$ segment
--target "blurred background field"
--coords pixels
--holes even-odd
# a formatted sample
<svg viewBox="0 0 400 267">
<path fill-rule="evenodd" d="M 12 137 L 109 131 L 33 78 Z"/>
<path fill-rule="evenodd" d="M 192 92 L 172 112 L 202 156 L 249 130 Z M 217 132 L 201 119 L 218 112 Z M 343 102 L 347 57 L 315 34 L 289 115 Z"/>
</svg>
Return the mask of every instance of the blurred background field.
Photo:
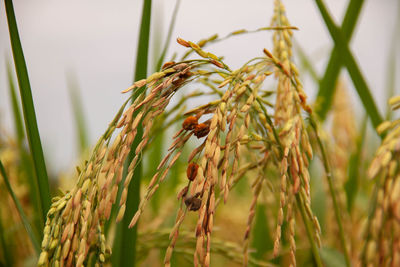
<svg viewBox="0 0 400 267">
<path fill-rule="evenodd" d="M 120 92 L 132 85 L 134 73 L 143 1 L 78 1 L 58 2 L 43 0 L 32 2 L 18 0 L 13 3 L 30 80 L 38 125 L 49 177 L 51 196 L 63 194 L 72 188 L 77 180 L 76 165 L 81 170 L 85 168 L 84 160 L 89 158 L 92 149 L 127 97 Z M 381 140 L 366 115 L 368 108 L 361 102 L 346 68 L 342 68 L 333 103 L 320 136 L 326 146 L 337 181 L 336 188 L 341 208 L 349 209 L 343 212 L 344 231 L 347 235 L 351 261 L 357 264 L 360 251 L 366 248 L 356 241 L 361 237 L 361 229 L 365 229 L 375 187 L 383 186 L 367 178 L 367 169 Z M 399 93 L 400 2 L 395 0 L 376 1 L 370 0 L 364 3 L 350 42 L 350 48 L 368 85 L 379 112 L 385 119 L 389 119 L 388 98 Z M 28 181 L 31 173 L 28 146 L 16 127 L 10 87 L 19 88 L 13 64 L 5 7 L 2 1 L 0 8 L 0 157 L 15 192 L 33 228 L 33 234 L 41 243 L 43 223 L 33 203 Z M 165 61 L 187 51 L 174 40 L 178 37 L 195 42 L 216 34 L 223 36 L 240 29 L 253 30 L 270 25 L 273 9 L 273 1 L 197 1 L 181 0 Z M 294 33 L 294 60 L 298 67 L 310 105 L 319 108 L 314 102 L 334 45 L 330 34 L 314 1 L 301 1 L 289 0 L 284 2 L 290 23 L 298 28 Z M 186 161 L 180 158 L 166 180 L 152 200 L 141 219 L 136 247 L 137 266 L 161 266 L 169 241 L 169 231 L 174 225 L 178 203 L 175 196 L 186 184 Z M 211 266 L 243 266 L 243 237 L 246 229 L 250 205 L 253 195 L 251 188 L 255 175 L 250 171 L 238 184 L 230 197 L 228 204 L 219 206 L 214 221 Z M 275 231 L 279 202 L 279 180 L 270 180 L 264 186 L 257 205 L 250 244 L 249 266 L 289 266 L 289 241 L 282 240 L 282 249 L 277 258 L 273 258 Z M 322 229 L 321 257 L 325 266 L 349 266 L 341 249 L 331 201 L 316 136 L 309 134 L 316 155 L 310 165 L 313 213 L 317 216 Z M 28 242 L 28 236 L 14 203 L 6 192 L 6 187 L 0 179 L 0 234 L 0 265 L 35 266 L 38 258 L 35 254 L 35 246 Z M 249 59 L 263 55 L 263 47 L 272 51 L 272 31 L 263 31 L 234 37 L 207 47 L 207 51 L 224 56 L 224 61 L 234 70 Z M 164 46 L 176 2 L 172 0 L 153 0 L 151 18 L 148 75 L 157 71 L 156 65 Z M 175 248 L 172 266 L 192 266 L 196 240 L 192 230 L 196 224 L 197 214 L 191 212 L 186 219 Z M 143 162 L 143 183 L 147 184 L 170 143 L 173 133 L 181 127 L 182 117 L 175 128 L 153 141 L 155 148 L 147 150 Z M 299 266 L 316 266 L 302 221 L 298 218 L 296 228 L 297 259 Z M 341 24 L 349 1 L 325 1 L 337 25 Z M 113 246 L 115 223 L 106 224 L 107 252 L 106 265 L 112 265 L 108 250 Z M 183 151 L 184 159 L 198 143 L 196 139 Z M 190 101 L 189 106 L 201 105 L 207 98 Z M 272 177 L 280 176 L 276 169 L 270 168 L 266 173 Z M 285 222 L 283 239 L 288 238 L 288 226 Z M 243 156 L 250 160 L 252 151 L 245 151 Z M 95 266 L 90 259 L 85 263 Z"/>
<path fill-rule="evenodd" d="M 121 104 L 124 98 L 119 92 L 131 85 L 133 73 L 142 3 L 141 1 L 84 1 L 57 2 L 40 0 L 35 2 L 25 1 L 14 1 L 19 29 L 31 82 L 40 132 L 50 172 L 55 173 L 68 170 L 76 161 L 79 153 L 76 147 L 77 138 L 74 129 L 74 119 L 67 87 L 75 83 L 80 89 L 89 137 L 90 145 L 96 141 Z M 216 33 L 222 36 L 239 29 L 251 30 L 269 25 L 272 12 L 273 1 L 254 0 L 247 3 L 240 1 L 182 1 L 178 13 L 170 47 L 166 56 L 167 60 L 175 52 L 183 54 L 184 50 L 173 41 L 178 37 L 193 41 L 208 37 Z M 370 87 L 380 111 L 384 112 L 386 105 L 385 89 L 388 75 L 388 63 L 394 37 L 398 38 L 399 27 L 395 27 L 398 12 L 397 1 L 393 0 L 378 1 L 370 0 L 364 4 L 351 41 L 351 48 Z M 284 1 L 291 24 L 299 28 L 294 37 L 311 61 L 319 75 L 323 74 L 333 43 L 318 11 L 313 1 Z M 212 53 L 224 55 L 228 64 L 238 68 L 246 59 L 261 55 L 262 48 L 272 46 L 271 34 L 266 31 L 240 37 L 236 37 L 210 47 Z M 0 117 L 3 127 L 10 132 L 12 128 L 12 120 L 7 83 L 6 60 L 12 58 L 4 7 L 2 3 L 0 21 L 0 97 Z M 151 30 L 149 72 L 153 71 L 157 56 L 162 49 L 175 3 L 173 0 L 155 0 L 152 6 L 153 12 Z M 339 25 L 344 17 L 348 1 L 343 0 L 325 1 L 336 21 Z M 311 100 L 315 98 L 317 86 L 306 73 L 302 78 L 306 92 Z M 361 114 L 358 97 L 353 89 L 349 91 L 357 111 Z M 343 75 L 345 80 L 350 81 L 345 69 Z M 395 53 L 395 60 L 399 63 L 399 53 Z M 399 76 L 399 67 L 395 76 Z"/>
</svg>

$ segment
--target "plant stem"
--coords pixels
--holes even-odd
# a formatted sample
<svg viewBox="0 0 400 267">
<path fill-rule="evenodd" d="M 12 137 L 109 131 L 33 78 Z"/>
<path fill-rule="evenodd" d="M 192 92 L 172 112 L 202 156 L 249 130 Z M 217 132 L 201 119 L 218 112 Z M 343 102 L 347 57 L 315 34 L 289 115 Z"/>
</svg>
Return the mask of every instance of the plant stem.
<svg viewBox="0 0 400 267">
<path fill-rule="evenodd" d="M 41 206 L 40 208 L 42 213 L 41 220 L 43 226 L 46 219 L 46 215 L 49 208 L 51 200 L 48 177 L 39 133 L 37 123 L 30 84 L 26 65 L 17 27 L 12 0 L 4 0 L 6 11 L 11 44 L 16 71 L 18 79 L 19 86 L 24 117 L 28 140 L 34 165 L 35 175 L 31 175 L 36 177 L 36 182 L 38 186 L 40 194 L 39 194 Z"/>
<path fill-rule="evenodd" d="M 307 233 L 308 238 L 310 243 L 313 256 L 316 263 L 318 267 L 322 267 L 323 266 L 317 245 L 313 237 L 312 230 L 309 222 L 306 215 L 306 212 L 303 205 L 301 198 L 298 193 L 297 195 L 296 193 L 296 202 L 298 207 L 299 207 L 302 217 Z M 284 151 L 284 150 L 279 138 L 279 136 L 273 124 L 271 119 L 268 114 L 267 111 L 259 99 L 255 99 L 259 103 L 262 110 L 266 118 L 267 122 L 271 128 L 275 139 L 278 145 L 278 148 L 280 152 L 280 156 L 282 159 Z M 291 176 L 289 171 L 288 175 Z"/>
<path fill-rule="evenodd" d="M 315 262 L 318 267 L 323 267 L 323 264 L 320 257 L 319 250 L 313 237 L 312 228 L 307 218 L 306 212 L 299 194 L 295 195 L 298 208 L 299 206 L 300 211 L 306 230 L 307 234 L 311 247 L 311 248 Z"/>
<path fill-rule="evenodd" d="M 341 242 L 343 249 L 344 254 L 347 267 L 351 266 L 351 264 L 344 233 L 343 225 L 341 219 L 339 206 L 336 197 L 335 189 L 333 183 L 333 178 L 334 180 L 333 174 L 328 161 L 326 154 L 325 149 L 319 136 L 317 130 L 317 126 L 314 120 L 310 116 L 310 123 L 315 133 L 317 140 L 317 142 L 321 152 L 322 160 L 328 182 L 330 194 L 333 202 L 335 215 L 336 219 L 339 229 L 339 233 Z"/>
</svg>

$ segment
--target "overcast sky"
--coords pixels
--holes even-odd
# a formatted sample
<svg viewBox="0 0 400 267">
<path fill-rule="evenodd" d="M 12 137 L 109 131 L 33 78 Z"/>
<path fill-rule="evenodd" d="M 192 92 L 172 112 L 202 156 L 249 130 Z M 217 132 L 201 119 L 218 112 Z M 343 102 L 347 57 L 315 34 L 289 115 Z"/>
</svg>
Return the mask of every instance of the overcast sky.
<svg viewBox="0 0 400 267">
<path fill-rule="evenodd" d="M 132 84 L 134 60 L 136 52 L 138 29 L 141 13 L 142 1 L 116 0 L 112 1 L 96 0 L 79 1 L 75 0 L 61 1 L 39 0 L 35 1 L 17 0 L 14 4 L 21 39 L 31 83 L 41 137 L 50 171 L 66 170 L 76 163 L 77 154 L 75 133 L 66 80 L 67 72 L 75 75 L 79 84 L 90 133 L 90 140 L 92 144 L 98 139 L 126 97 L 119 92 Z M 173 36 L 195 41 L 216 33 L 222 36 L 234 30 L 245 28 L 250 30 L 269 25 L 272 13 L 273 0 L 204 0 L 200 1 L 182 0 Z M 386 73 L 389 50 L 394 32 L 398 7 L 396 0 L 367 0 L 362 10 L 358 25 L 352 39 L 351 47 L 382 112 L 385 104 L 385 96 L 382 92 L 385 87 Z M 296 40 L 314 62 L 319 73 L 323 73 L 332 46 L 332 42 L 314 2 L 310 0 L 289 0 L 284 1 L 290 23 L 300 29 L 294 33 Z M 234 68 L 240 66 L 250 58 L 261 55 L 264 47 L 271 48 L 271 33 L 263 32 L 231 40 L 208 47 L 215 55 L 226 55 L 226 62 Z M 5 69 L 7 56 L 11 58 L 11 52 L 3 0 L 0 5 L 0 122 L 3 128 L 12 133 L 12 123 Z M 162 40 L 165 36 L 175 2 L 174 0 L 154 0 L 153 6 L 152 26 L 157 28 Z M 341 23 L 348 1 L 340 0 L 326 1 L 337 23 Z M 314 99 L 316 87 L 305 78 L 307 93 Z M 174 43 L 170 47 L 169 56 L 174 52 L 182 53 L 184 49 Z M 358 101 L 357 96 L 352 93 L 355 103 Z M 152 41 L 158 39 L 152 36 Z"/>
</svg>

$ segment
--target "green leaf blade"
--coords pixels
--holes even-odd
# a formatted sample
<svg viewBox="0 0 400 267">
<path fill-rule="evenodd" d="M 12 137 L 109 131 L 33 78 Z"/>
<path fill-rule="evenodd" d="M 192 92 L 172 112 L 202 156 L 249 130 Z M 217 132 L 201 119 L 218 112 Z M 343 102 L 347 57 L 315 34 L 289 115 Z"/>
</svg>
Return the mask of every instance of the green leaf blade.
<svg viewBox="0 0 400 267">
<path fill-rule="evenodd" d="M 80 94 L 80 89 L 76 78 L 73 74 L 69 74 L 67 77 L 68 90 L 74 118 L 76 130 L 76 135 L 78 138 L 78 149 L 80 156 L 85 152 L 89 145 L 88 136 L 88 131 L 86 126 L 87 124 L 81 97 Z"/>
<path fill-rule="evenodd" d="M 140 198 L 140 187 L 142 176 L 142 165 L 140 162 L 136 168 L 132 179 L 133 179 L 128 188 L 128 192 L 126 204 L 126 210 L 125 215 L 121 222 L 117 225 L 116 234 L 113 246 L 113 253 L 112 262 L 114 266 L 136 266 L 136 254 L 137 232 L 137 223 L 133 228 L 129 229 L 130 220 L 138 209 Z M 134 81 L 146 78 L 147 74 L 149 44 L 151 15 L 151 10 L 152 0 L 144 0 L 143 5 L 141 24 L 136 62 Z M 129 154 L 124 167 L 123 181 L 126 179 L 127 169 L 134 156 L 134 152 L 143 134 L 143 129 L 140 124 L 137 129 L 137 134 L 131 148 L 131 153 Z M 145 88 L 141 88 L 142 89 L 134 93 L 134 100 Z"/>
<path fill-rule="evenodd" d="M 340 57 L 343 61 L 343 63 L 346 67 L 348 71 L 365 110 L 366 110 L 369 117 L 375 129 L 382 121 L 382 117 L 379 113 L 378 110 L 366 81 L 359 68 L 353 55 L 350 50 L 345 38 L 341 30 L 337 27 L 325 6 L 322 0 L 315 0 L 317 5 L 333 40 L 339 52 Z"/>
<path fill-rule="evenodd" d="M 336 45 L 333 50 L 324 75 L 319 84 L 319 90 L 317 96 L 317 108 L 316 113 L 320 119 L 324 120 L 332 104 L 334 96 L 335 88 L 338 76 L 343 65 L 339 51 L 339 49 Z M 358 20 L 361 9 L 364 2 L 363 0 L 351 0 L 348 6 L 342 25 L 341 30 L 345 39 L 347 44 L 349 42 L 354 31 L 356 24 Z"/>
<path fill-rule="evenodd" d="M 27 135 L 35 170 L 36 180 L 40 194 L 41 208 L 43 227 L 47 212 L 50 206 L 51 200 L 48 176 L 38 129 L 32 94 L 26 65 L 17 27 L 13 4 L 11 0 L 4 0 L 5 4 L 9 31 L 12 50 L 19 86 Z"/>
</svg>

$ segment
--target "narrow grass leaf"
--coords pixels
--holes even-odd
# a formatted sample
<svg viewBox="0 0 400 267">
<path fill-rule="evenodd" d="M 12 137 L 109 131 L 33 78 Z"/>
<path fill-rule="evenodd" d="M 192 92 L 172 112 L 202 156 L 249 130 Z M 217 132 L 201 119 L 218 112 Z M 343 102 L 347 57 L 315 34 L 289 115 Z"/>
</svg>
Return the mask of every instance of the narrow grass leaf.
<svg viewBox="0 0 400 267">
<path fill-rule="evenodd" d="M 30 224 L 26 215 L 23 210 L 21 205 L 12 188 L 7 175 L 4 167 L 1 160 L 0 161 L 0 171 L 8 191 L 12 198 L 19 214 L 21 218 L 23 224 L 27 232 L 37 255 L 39 255 L 40 251 L 41 251 L 39 243 Z"/>
<path fill-rule="evenodd" d="M 136 169 L 128 189 L 128 194 L 126 204 L 126 210 L 124 218 L 117 226 L 117 233 L 114 242 L 112 262 L 114 266 L 135 266 L 136 262 L 137 225 L 130 229 L 128 228 L 131 219 L 135 213 L 137 211 L 140 199 L 140 187 L 142 172 L 142 166 L 140 162 Z M 138 47 L 136 61 L 136 65 L 134 81 L 146 78 L 147 74 L 150 29 L 151 15 L 151 0 L 143 0 L 143 6 L 142 15 Z M 139 140 L 143 133 L 143 129 L 140 125 L 137 130 L 137 135 L 132 145 L 131 152 L 126 160 L 124 169 L 123 180 L 126 179 L 127 169 L 134 156 L 134 151 L 141 140 Z M 143 88 L 134 94 L 134 99 L 145 89 Z M 134 117 L 137 114 L 133 114 Z"/>
<path fill-rule="evenodd" d="M 39 211 L 41 210 L 41 203 L 39 197 L 39 190 L 34 176 L 30 175 L 34 170 L 31 158 L 24 145 L 25 134 L 24 133 L 24 126 L 22 120 L 20 105 L 17 95 L 16 89 L 12 72 L 11 65 L 7 62 L 7 69 L 8 83 L 11 97 L 10 101 L 12 106 L 15 131 L 16 132 L 19 154 L 21 158 L 21 164 L 18 166 L 20 170 L 29 175 L 26 175 L 27 181 L 29 188 L 29 197 L 34 207 L 34 227 L 40 238 L 42 235 L 42 226 L 44 223 L 42 216 Z"/>
<path fill-rule="evenodd" d="M 41 210 L 43 221 L 45 221 L 47 212 L 50 206 L 51 199 L 47 172 L 41 143 L 37 124 L 34 106 L 30 84 L 26 65 L 17 27 L 12 0 L 5 0 L 5 5 L 12 50 L 19 86 L 24 117 L 28 140 L 34 165 L 36 180 L 40 194 Z"/>
<path fill-rule="evenodd" d="M 80 88 L 78 84 L 76 76 L 72 74 L 67 74 L 67 82 L 69 95 L 72 107 L 73 114 L 76 130 L 76 135 L 78 138 L 78 150 L 80 155 L 82 155 L 88 147 L 88 133 L 86 119 L 80 94 Z"/>
<path fill-rule="evenodd" d="M 309 58 L 309 57 L 302 48 L 296 41 L 295 44 L 295 48 L 297 53 L 296 53 L 299 57 L 301 66 L 309 73 L 311 77 L 315 82 L 319 82 L 319 77 L 313 65 L 314 65 Z"/>
<path fill-rule="evenodd" d="M 312 225 L 311 227 L 311 223 L 307 218 L 306 211 L 304 207 L 301 203 L 302 201 L 299 193 L 295 195 L 296 199 L 297 207 L 299 208 L 302 219 L 311 248 L 310 247 L 315 263 L 315 265 L 319 267 L 323 267 L 323 265 L 320 254 L 320 251 L 314 239 Z"/>
<path fill-rule="evenodd" d="M 336 82 L 343 64 L 339 50 L 338 46 L 335 46 L 333 50 L 324 75 L 319 84 L 319 90 L 317 96 L 317 107 L 316 114 L 323 120 L 325 119 L 328 112 L 332 104 L 334 97 L 333 98 L 336 85 Z M 349 4 L 344 18 L 342 24 L 341 30 L 347 44 L 349 42 L 354 31 L 364 0 L 351 0 Z"/>
<path fill-rule="evenodd" d="M 344 258 L 343 254 L 335 249 L 326 247 L 322 247 L 324 248 L 321 248 L 321 256 L 324 262 L 326 267 L 342 267 L 346 266 L 345 258 Z"/>
<path fill-rule="evenodd" d="M 3 259 L 0 258 L 0 265 L 5 266 L 13 266 L 13 260 L 11 252 L 9 251 L 10 245 L 10 241 L 7 242 L 5 237 L 6 233 L 2 223 L 1 211 L 0 213 L 0 240 L 1 254 L 0 255 L 3 255 Z"/>
<path fill-rule="evenodd" d="M 324 168 L 326 177 L 328 182 L 329 190 L 332 201 L 333 206 L 337 225 L 339 230 L 339 235 L 341 243 L 344 256 L 345 256 L 346 266 L 350 267 L 351 263 L 350 256 L 348 252 L 345 234 L 342 221 L 342 213 L 339 207 L 337 199 L 337 193 L 333 184 L 334 178 L 334 174 L 331 169 L 327 154 L 325 151 L 324 145 L 318 134 L 317 126 L 314 120 L 310 117 L 310 124 L 314 131 L 317 141 L 318 146 L 321 154 L 321 158 Z"/>
<path fill-rule="evenodd" d="M 311 193 L 312 191 L 311 204 L 312 210 L 317 218 L 321 228 L 323 234 L 326 229 L 326 225 L 327 203 L 327 196 L 323 179 L 321 175 L 321 170 L 317 167 L 321 167 L 318 164 L 318 160 L 316 157 L 312 159 L 310 167 L 311 177 L 317 177 L 317 179 L 311 179 Z"/>
<path fill-rule="evenodd" d="M 22 120 L 22 116 L 21 114 L 19 101 L 17 96 L 16 89 L 10 63 L 8 61 L 7 63 L 7 73 L 8 83 L 10 94 L 10 101 L 12 106 L 13 116 L 14 125 L 18 143 L 19 144 L 21 145 L 25 137 L 24 130 L 24 126 Z"/>
<path fill-rule="evenodd" d="M 162 159 L 162 153 L 164 146 L 165 134 L 162 130 L 154 139 L 152 148 L 149 152 L 149 162 L 148 160 L 149 169 L 153 174 L 156 169 L 159 163 Z M 164 63 L 166 54 L 168 50 L 171 40 L 172 35 L 176 22 L 177 15 L 178 13 L 181 0 L 176 0 L 175 6 L 172 14 L 170 23 L 168 29 L 167 37 L 164 44 L 163 49 L 159 58 L 156 67 L 155 72 L 160 71 L 163 63 Z M 174 173 L 180 169 L 180 163 L 179 159 L 178 161 L 172 168 L 170 178 L 176 178 L 179 176 L 174 176 Z M 153 198 L 152 205 L 153 208 L 157 208 L 160 202 L 160 194 L 156 194 Z M 177 183 L 177 179 L 174 179 L 170 184 L 174 189 Z M 165 122 L 164 118 L 160 118 L 160 124 Z"/>
<path fill-rule="evenodd" d="M 255 259 L 263 259 L 266 253 L 273 250 L 274 245 L 272 237 L 268 227 L 268 219 L 266 213 L 266 208 L 265 204 L 257 205 L 255 219 L 254 227 L 252 233 L 252 243 L 251 247 L 255 249 L 252 255 Z"/>
<path fill-rule="evenodd" d="M 346 40 L 341 31 L 335 24 L 332 18 L 328 12 L 322 0 L 315 0 L 316 3 L 334 42 L 339 51 L 340 56 L 349 73 L 354 85 L 363 105 L 363 106 L 371 120 L 375 129 L 382 121 L 382 117 L 379 113 L 368 86 L 365 79 L 362 74 L 357 64 L 353 55 L 350 51 Z"/>
<path fill-rule="evenodd" d="M 349 176 L 347 181 L 344 186 L 345 188 L 347 204 L 347 208 L 350 213 L 352 209 L 354 204 L 354 203 L 360 184 L 359 170 L 362 158 L 363 146 L 367 128 L 367 117 L 365 117 L 361 128 L 360 133 L 356 141 L 356 151 L 351 156 L 349 162 Z"/>
<path fill-rule="evenodd" d="M 156 67 L 156 71 L 160 71 L 163 63 L 171 41 L 172 34 L 175 24 L 179 8 L 181 0 L 176 0 L 176 2 L 169 26 L 169 27 L 166 40 L 161 54 L 158 60 Z"/>
<path fill-rule="evenodd" d="M 368 216 L 367 221 L 366 232 L 363 246 L 360 257 L 361 259 L 361 266 L 367 266 L 366 261 L 367 245 L 371 237 L 372 233 L 371 234 L 372 228 L 372 223 L 378 204 L 378 192 L 382 185 L 382 177 L 378 176 L 375 180 L 373 192 L 371 196 L 370 195 L 370 200 L 368 206 Z"/>
<path fill-rule="evenodd" d="M 395 29 L 392 35 L 391 45 L 389 55 L 387 61 L 387 66 L 386 89 L 386 95 L 387 99 L 389 99 L 394 96 L 395 92 L 396 80 L 396 60 L 399 43 L 400 29 L 400 4 L 398 3 L 397 19 Z M 391 119 L 392 112 L 390 105 L 387 105 L 386 116 L 385 116 L 387 120 Z"/>
<path fill-rule="evenodd" d="M 151 173 L 155 173 L 156 170 L 158 165 L 161 161 L 163 155 L 162 155 L 164 139 L 164 134 L 157 134 L 152 141 L 152 146 L 150 150 L 149 151 L 147 164 L 148 170 L 148 174 L 150 174 L 145 176 L 147 177 L 152 177 Z M 151 205 L 154 211 L 158 211 L 160 202 L 161 201 L 160 196 L 161 196 L 160 191 L 159 193 L 154 195 L 152 200 Z M 165 190 L 160 189 L 163 191 Z M 171 172 L 173 171 L 172 169 Z"/>
</svg>

